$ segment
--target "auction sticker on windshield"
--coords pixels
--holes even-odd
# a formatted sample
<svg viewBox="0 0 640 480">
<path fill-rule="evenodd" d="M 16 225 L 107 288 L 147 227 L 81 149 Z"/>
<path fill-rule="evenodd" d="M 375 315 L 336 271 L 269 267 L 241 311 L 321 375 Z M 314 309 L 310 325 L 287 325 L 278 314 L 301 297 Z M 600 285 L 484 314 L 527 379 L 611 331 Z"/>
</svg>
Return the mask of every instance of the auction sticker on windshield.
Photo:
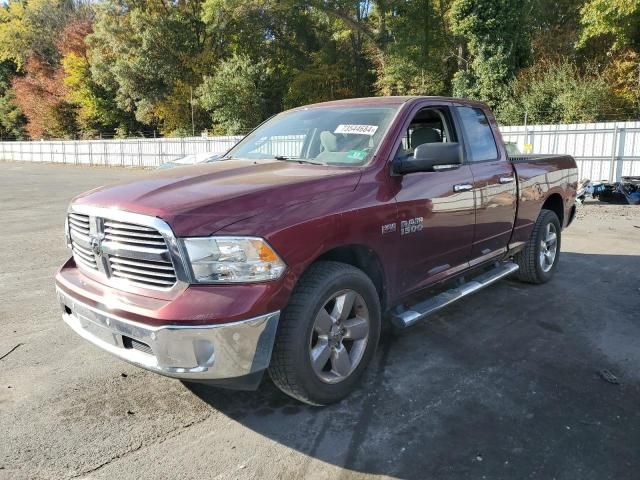
<svg viewBox="0 0 640 480">
<path fill-rule="evenodd" d="M 334 133 L 339 134 L 359 134 L 372 136 L 377 130 L 379 126 L 371 125 L 366 125 L 344 124 L 339 124 L 334 132 Z"/>
</svg>

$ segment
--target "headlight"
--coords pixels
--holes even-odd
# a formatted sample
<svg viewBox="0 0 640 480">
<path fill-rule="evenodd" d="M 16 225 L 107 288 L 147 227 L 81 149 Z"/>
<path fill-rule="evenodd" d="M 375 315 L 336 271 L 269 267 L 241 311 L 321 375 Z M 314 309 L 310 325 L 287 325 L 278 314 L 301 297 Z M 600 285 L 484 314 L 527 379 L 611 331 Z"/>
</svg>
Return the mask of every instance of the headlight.
<svg viewBox="0 0 640 480">
<path fill-rule="evenodd" d="M 200 283 L 233 283 L 256 282 L 277 279 L 285 271 L 286 265 L 264 239 L 247 237 L 206 237 L 204 238 L 187 238 L 183 239 L 191 265 L 194 279 Z"/>
</svg>

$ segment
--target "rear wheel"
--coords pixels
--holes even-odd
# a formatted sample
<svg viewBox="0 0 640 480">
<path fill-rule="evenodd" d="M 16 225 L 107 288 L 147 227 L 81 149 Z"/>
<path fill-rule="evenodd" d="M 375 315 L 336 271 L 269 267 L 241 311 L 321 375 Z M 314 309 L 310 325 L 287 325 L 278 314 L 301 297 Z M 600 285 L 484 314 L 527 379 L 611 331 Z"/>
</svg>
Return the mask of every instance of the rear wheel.
<svg viewBox="0 0 640 480">
<path fill-rule="evenodd" d="M 285 393 L 301 401 L 314 405 L 324 405 L 336 402 L 348 395 L 355 387 L 374 354 L 380 333 L 380 305 L 376 289 L 366 274 L 352 266 L 336 262 L 318 262 L 310 267 L 300 280 L 287 307 L 282 314 L 273 352 L 269 373 L 274 383 Z"/>
<path fill-rule="evenodd" d="M 518 277 L 521 281 L 538 284 L 545 283 L 550 280 L 557 266 L 559 260 L 561 240 L 561 228 L 559 220 L 554 211 L 543 209 L 540 213 L 535 225 L 532 233 L 524 249 L 517 254 L 514 259 L 519 266 Z"/>
</svg>

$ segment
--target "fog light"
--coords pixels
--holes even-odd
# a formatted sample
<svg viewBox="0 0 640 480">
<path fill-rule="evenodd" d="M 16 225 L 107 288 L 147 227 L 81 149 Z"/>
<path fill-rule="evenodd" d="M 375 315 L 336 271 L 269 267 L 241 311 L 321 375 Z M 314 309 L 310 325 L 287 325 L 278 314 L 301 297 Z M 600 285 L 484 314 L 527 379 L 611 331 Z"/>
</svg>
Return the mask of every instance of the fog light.
<svg viewBox="0 0 640 480">
<path fill-rule="evenodd" d="M 194 347 L 195 355 L 198 366 L 205 367 L 211 367 L 213 364 L 215 359 L 214 350 L 214 345 L 210 341 L 199 339 L 194 341 Z"/>
</svg>

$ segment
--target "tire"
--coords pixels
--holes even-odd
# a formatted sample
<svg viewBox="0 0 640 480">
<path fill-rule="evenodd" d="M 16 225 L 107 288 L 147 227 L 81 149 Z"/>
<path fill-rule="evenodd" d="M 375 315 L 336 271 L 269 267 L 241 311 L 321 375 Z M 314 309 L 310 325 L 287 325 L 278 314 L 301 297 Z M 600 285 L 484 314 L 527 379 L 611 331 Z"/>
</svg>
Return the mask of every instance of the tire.
<svg viewBox="0 0 640 480">
<path fill-rule="evenodd" d="M 561 239 L 561 226 L 557 215 L 551 210 L 542 209 L 538 217 L 531 235 L 524 249 L 515 255 L 514 260 L 519 266 L 519 270 L 517 276 L 519 280 L 527 283 L 540 284 L 548 282 L 552 277 L 557 267 L 560 255 Z M 555 249 L 551 258 L 549 254 L 551 250 L 551 246 L 549 232 L 555 233 Z"/>
<path fill-rule="evenodd" d="M 319 406 L 337 402 L 353 391 L 374 355 L 380 335 L 381 321 L 380 304 L 377 291 L 369 277 L 362 271 L 350 265 L 329 261 L 321 261 L 310 266 L 300 279 L 287 306 L 282 312 L 268 372 L 275 385 L 286 394 L 307 404 Z M 367 330 L 363 325 L 363 320 L 367 320 Z M 327 363 L 322 363 L 328 354 Z M 312 354 L 316 360 L 312 363 Z"/>
</svg>

